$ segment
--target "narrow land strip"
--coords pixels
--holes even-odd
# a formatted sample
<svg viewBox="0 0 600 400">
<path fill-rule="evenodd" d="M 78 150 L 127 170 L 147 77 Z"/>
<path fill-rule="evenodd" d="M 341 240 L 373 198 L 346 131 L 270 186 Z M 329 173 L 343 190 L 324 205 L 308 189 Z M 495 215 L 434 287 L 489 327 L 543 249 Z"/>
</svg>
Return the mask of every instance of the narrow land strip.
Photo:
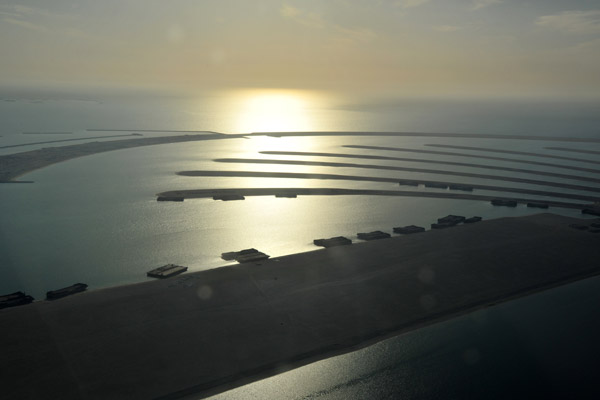
<svg viewBox="0 0 600 400">
<path fill-rule="evenodd" d="M 509 158 L 478 155 L 472 154 L 451 152 L 428 150 L 415 149 L 392 147 L 375 146 L 355 145 L 344 145 L 345 148 L 362 149 L 401 152 L 406 152 L 424 154 L 440 155 L 457 157 L 474 158 L 523 164 L 536 165 L 561 169 L 566 169 L 585 172 L 596 173 L 600 173 L 600 169 L 595 169 L 562 164 L 548 163 L 528 160 Z"/>
<path fill-rule="evenodd" d="M 553 141 L 566 142 L 589 143 L 600 143 L 600 138 L 570 137 L 546 136 L 524 135 L 510 135 L 488 134 L 440 133 L 418 132 L 381 132 L 359 131 L 314 131 L 312 132 L 254 132 L 248 136 L 296 137 L 327 136 L 362 136 L 405 137 L 427 137 L 450 138 L 465 138 L 488 139 L 522 140 L 539 141 Z"/>
<path fill-rule="evenodd" d="M 577 149 L 558 147 L 546 147 L 547 149 L 554 150 L 565 151 L 570 152 L 574 152 L 578 153 L 587 154 L 600 155 L 600 151 L 587 150 L 581 149 Z M 600 163 L 600 160 L 596 162 Z"/>
<path fill-rule="evenodd" d="M 538 157 L 579 162 L 583 163 L 600 164 L 600 161 L 570 157 L 538 153 L 534 152 L 528 152 L 509 150 L 478 147 L 466 146 L 449 145 L 441 144 L 426 144 L 425 146 L 454 149 L 467 150 L 471 150 L 485 152 L 489 152 L 506 154 L 519 155 Z M 556 150 L 560 150 L 564 148 L 552 147 L 545 147 L 548 149 Z"/>
<path fill-rule="evenodd" d="M 276 155 L 305 156 L 321 157 L 342 158 L 397 161 L 408 162 L 414 162 L 428 164 L 448 165 L 480 169 L 489 169 L 499 171 L 513 172 L 544 176 L 549 176 L 558 178 L 600 183 L 600 179 L 596 178 L 577 175 L 573 175 L 533 170 L 499 166 L 497 165 L 488 165 L 448 161 L 444 161 L 427 159 L 420 159 L 393 157 L 355 154 L 315 152 L 278 151 L 277 151 L 262 151 L 261 154 Z"/>
<path fill-rule="evenodd" d="M 47 166 L 68 160 L 98 153 L 136 147 L 196 141 L 227 139 L 231 139 L 243 137 L 243 135 L 228 135 L 216 134 L 194 135 L 184 135 L 161 137 L 149 137 L 137 139 L 130 139 L 96 142 L 92 142 L 68 146 L 54 147 L 6 155 L 0 155 L 0 183 L 12 182 L 18 177 L 35 170 L 43 168 Z"/>
<path fill-rule="evenodd" d="M 545 181 L 516 177 L 481 174 L 454 171 L 390 166 L 365 164 L 325 162 L 309 161 L 287 160 L 261 159 L 231 158 L 214 159 L 215 162 L 250 164 L 296 165 L 329 167 L 340 168 L 355 168 L 381 170 L 411 172 L 458 176 L 483 179 L 523 183 L 577 190 L 595 192 L 600 192 L 600 188 L 559 182 Z"/>
<path fill-rule="evenodd" d="M 330 180 L 342 180 L 351 181 L 393 183 L 398 184 L 400 180 L 399 178 L 364 176 L 329 174 L 306 173 L 271 172 L 257 171 L 182 171 L 177 173 L 177 175 L 193 177 L 241 177 L 264 178 L 289 179 L 307 179 Z M 560 192 L 555 192 L 509 187 L 475 184 L 464 182 L 459 182 L 435 181 L 418 179 L 413 181 L 423 185 L 431 184 L 438 185 L 469 187 L 474 189 L 503 192 L 562 198 L 592 202 L 600 202 L 600 197 Z"/>
<path fill-rule="evenodd" d="M 199 189 L 177 190 L 162 192 L 155 195 L 158 197 L 191 199 L 194 198 L 210 198 L 222 196 L 271 196 L 282 195 L 327 196 L 355 195 L 378 196 L 414 197 L 427 198 L 438 198 L 460 200 L 490 201 L 495 199 L 512 200 L 520 204 L 537 203 L 541 201 L 534 199 L 479 195 L 444 192 L 427 192 L 392 190 L 374 190 L 352 189 L 328 188 L 224 188 L 222 189 Z M 549 206 L 582 210 L 593 206 L 589 204 L 560 202 L 551 200 L 546 200 L 542 201 Z"/>
<path fill-rule="evenodd" d="M 139 136 L 134 134 L 127 134 L 125 135 L 111 135 L 107 136 L 89 137 L 81 138 L 65 139 L 48 141 L 34 142 L 2 146 L 0 146 L 0 149 L 20 147 L 35 145 L 46 144 L 51 144 L 65 142 L 80 141 L 94 139 L 100 139 L 120 137 L 124 137 Z"/>
<path fill-rule="evenodd" d="M 3 395 L 8 398 L 119 399 L 177 398 L 194 393 L 198 397 L 217 392 L 334 355 L 360 348 L 389 337 L 493 304 L 599 274 L 600 264 L 592 262 L 600 258 L 599 235 L 569 227 L 584 221 L 548 214 L 520 218 L 506 218 L 435 231 L 281 257 L 255 264 L 230 266 L 164 280 L 83 293 L 52 302 L 43 301 L 0 311 L 0 349 L 5 367 L 0 377 Z"/>
</svg>

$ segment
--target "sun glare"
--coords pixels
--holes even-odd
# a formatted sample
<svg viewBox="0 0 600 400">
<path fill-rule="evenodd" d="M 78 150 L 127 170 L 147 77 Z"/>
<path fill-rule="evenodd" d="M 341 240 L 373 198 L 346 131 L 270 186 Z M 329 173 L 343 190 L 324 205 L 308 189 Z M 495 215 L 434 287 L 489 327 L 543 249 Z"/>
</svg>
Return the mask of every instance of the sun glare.
<svg viewBox="0 0 600 400">
<path fill-rule="evenodd" d="M 254 132 L 310 131 L 314 129 L 310 114 L 308 109 L 310 104 L 310 97 L 306 92 L 294 91 L 255 90 L 239 92 L 240 103 L 240 109 L 238 113 L 237 126 L 237 131 L 246 133 Z"/>
</svg>

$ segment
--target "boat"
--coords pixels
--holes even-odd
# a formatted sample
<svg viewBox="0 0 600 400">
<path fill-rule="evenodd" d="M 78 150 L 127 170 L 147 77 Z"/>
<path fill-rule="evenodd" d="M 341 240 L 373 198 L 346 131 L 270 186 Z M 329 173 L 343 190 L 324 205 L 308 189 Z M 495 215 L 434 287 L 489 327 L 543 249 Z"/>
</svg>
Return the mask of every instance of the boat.
<svg viewBox="0 0 600 400">
<path fill-rule="evenodd" d="M 424 232 L 426 228 L 413 225 L 408 225 L 410 226 L 398 227 L 394 227 L 393 230 L 394 233 L 405 234 L 411 234 L 423 232 Z"/>
<path fill-rule="evenodd" d="M 226 194 L 222 195 L 217 195 L 213 196 L 213 200 L 231 201 L 236 200 L 245 200 L 245 197 L 241 195 L 237 194 Z"/>
<path fill-rule="evenodd" d="M 478 216 L 472 216 L 474 217 L 466 218 L 464 221 L 465 224 L 467 224 L 479 222 L 482 220 L 482 217 Z"/>
<path fill-rule="evenodd" d="M 167 201 L 178 202 L 182 202 L 184 201 L 184 197 L 174 196 L 159 196 L 158 198 L 157 196 L 157 201 Z"/>
<path fill-rule="evenodd" d="M 357 236 L 359 239 L 368 241 L 373 240 L 377 240 L 382 239 L 389 238 L 391 235 L 385 232 L 379 231 L 372 231 L 374 232 L 362 233 L 358 233 Z"/>
<path fill-rule="evenodd" d="M 433 188 L 444 189 L 448 189 L 448 185 L 447 184 L 432 182 L 428 182 L 430 183 L 426 183 L 423 185 L 427 188 Z"/>
<path fill-rule="evenodd" d="M 252 248 L 234 252 L 227 252 L 221 254 L 221 258 L 228 261 L 234 260 L 240 263 L 246 263 L 259 261 L 268 259 L 270 256 L 253 248 Z"/>
<path fill-rule="evenodd" d="M 352 243 L 353 242 L 349 239 L 342 236 L 337 236 L 339 237 L 334 237 L 327 239 L 315 239 L 313 242 L 315 245 L 327 248 L 345 245 L 351 245 Z"/>
<path fill-rule="evenodd" d="M 492 201 L 491 199 L 491 204 L 495 206 L 499 206 L 516 207 L 517 205 L 517 201 L 513 200 L 501 199 L 493 199 Z"/>
<path fill-rule="evenodd" d="M 31 303 L 34 299 L 33 297 L 26 294 L 20 291 L 9 294 L 0 296 L 0 309 L 18 306 L 27 304 Z"/>
<path fill-rule="evenodd" d="M 466 218 L 463 216 L 451 215 L 447 215 L 447 216 L 440 218 L 437 219 L 438 224 L 451 224 L 455 225 L 465 221 Z"/>
<path fill-rule="evenodd" d="M 527 207 L 532 208 L 540 208 L 545 209 L 549 208 L 549 205 L 545 203 L 537 202 L 529 202 L 528 204 L 527 202 Z"/>
<path fill-rule="evenodd" d="M 89 285 L 81 283 L 77 283 L 68 287 L 67 287 L 52 291 L 48 291 L 46 295 L 46 300 L 54 300 L 68 296 L 74 294 L 85 291 Z"/>
<path fill-rule="evenodd" d="M 163 266 L 147 272 L 147 276 L 161 279 L 171 277 L 185 272 L 189 268 L 173 264 L 168 264 Z"/>
<path fill-rule="evenodd" d="M 419 182 L 410 180 L 400 180 L 399 183 L 399 185 L 404 186 L 412 186 L 417 187 L 419 186 Z"/>
</svg>

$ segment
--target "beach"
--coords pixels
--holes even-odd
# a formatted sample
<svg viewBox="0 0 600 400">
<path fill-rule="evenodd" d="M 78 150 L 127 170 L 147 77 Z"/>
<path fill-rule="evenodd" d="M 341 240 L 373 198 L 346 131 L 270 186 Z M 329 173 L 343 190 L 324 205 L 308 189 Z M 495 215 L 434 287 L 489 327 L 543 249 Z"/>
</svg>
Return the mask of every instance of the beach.
<svg viewBox="0 0 600 400">
<path fill-rule="evenodd" d="M 600 255 L 600 234 L 573 228 L 571 224 L 584 224 L 592 222 L 545 213 L 527 217 L 497 219 L 445 229 L 275 258 L 258 263 L 229 266 L 158 281 L 91 291 L 51 302 L 43 301 L 0 311 L 3 329 L 0 334 L 4 366 L 1 377 L 4 394 L 9 398 L 176 398 L 191 394 L 208 395 L 311 362 L 372 344 L 385 338 L 501 302 L 598 274 L 600 267 L 594 262 Z"/>
</svg>

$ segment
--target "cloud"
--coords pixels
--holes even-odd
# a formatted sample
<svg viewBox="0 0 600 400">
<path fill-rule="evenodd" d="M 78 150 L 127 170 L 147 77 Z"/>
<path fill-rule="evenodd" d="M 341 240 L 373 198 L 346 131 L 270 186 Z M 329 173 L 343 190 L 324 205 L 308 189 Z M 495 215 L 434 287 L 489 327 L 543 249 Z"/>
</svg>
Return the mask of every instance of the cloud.
<svg viewBox="0 0 600 400">
<path fill-rule="evenodd" d="M 49 25 L 48 21 L 62 21 L 64 26 L 64 20 L 75 18 L 71 15 L 51 12 L 41 8 L 25 6 L 17 4 L 13 5 L 0 5 L 0 11 L 1 21 L 23 28 L 39 32 L 47 32 L 51 31 L 46 27 Z"/>
<path fill-rule="evenodd" d="M 600 34 L 600 10 L 591 10 L 587 11 L 567 11 L 557 14 L 538 17 L 535 23 L 541 27 L 552 29 L 566 33 L 573 34 L 585 34 L 587 35 Z"/>
<path fill-rule="evenodd" d="M 457 26 L 447 25 L 443 25 L 441 26 L 435 26 L 433 29 L 440 32 L 455 32 L 463 29 L 463 27 Z"/>
<path fill-rule="evenodd" d="M 335 25 L 334 27 L 336 31 L 342 35 L 346 39 L 355 42 L 367 43 L 375 39 L 377 36 L 372 30 L 365 28 L 358 28 L 354 29 L 350 28 L 346 28 L 338 25 Z"/>
<path fill-rule="evenodd" d="M 13 25 L 32 30 L 40 32 L 47 32 L 46 28 L 40 25 L 37 25 L 33 23 L 26 21 L 9 17 L 7 18 L 3 18 L 1 19 L 2 21 Z"/>
<path fill-rule="evenodd" d="M 292 18 L 302 14 L 302 11 L 295 7 L 285 4 L 280 8 L 280 13 L 283 17 Z"/>
<path fill-rule="evenodd" d="M 314 13 L 305 11 L 289 5 L 284 5 L 280 10 L 280 14 L 285 18 L 290 19 L 298 23 L 313 29 L 319 29 L 328 30 L 334 33 L 336 37 L 334 38 L 337 40 L 341 39 L 346 42 L 365 43 L 369 42 L 377 37 L 376 33 L 367 28 L 361 27 L 347 27 L 326 21 L 321 14 Z"/>
<path fill-rule="evenodd" d="M 496 4 L 502 3 L 502 0 L 472 0 L 472 4 L 471 9 L 473 10 L 477 10 Z"/>
<path fill-rule="evenodd" d="M 431 0 L 399 0 L 395 2 L 395 5 L 402 8 L 412 8 L 420 6 L 429 2 Z"/>
</svg>

